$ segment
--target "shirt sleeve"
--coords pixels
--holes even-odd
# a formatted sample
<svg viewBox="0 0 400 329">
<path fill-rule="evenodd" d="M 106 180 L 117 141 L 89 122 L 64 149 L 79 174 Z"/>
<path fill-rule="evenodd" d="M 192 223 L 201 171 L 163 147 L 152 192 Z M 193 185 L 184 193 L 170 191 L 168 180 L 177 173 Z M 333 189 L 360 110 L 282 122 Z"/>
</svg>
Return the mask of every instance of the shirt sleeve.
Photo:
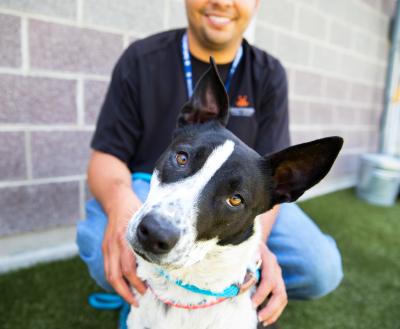
<svg viewBox="0 0 400 329">
<path fill-rule="evenodd" d="M 277 61 L 274 66 L 273 70 L 270 71 L 270 76 L 262 93 L 262 98 L 260 112 L 259 124 L 255 149 L 259 154 L 264 155 L 278 151 L 290 146 L 289 126 L 288 107 L 288 90 L 286 73 L 282 65 Z"/>
<path fill-rule="evenodd" d="M 127 164 L 135 153 L 136 147 L 142 131 L 142 125 L 141 118 L 138 106 L 138 90 L 136 82 L 135 69 L 134 61 L 131 54 L 126 51 L 120 58 L 113 71 L 112 78 L 103 104 L 98 119 L 95 132 L 91 144 L 92 148 L 115 156 Z"/>
</svg>

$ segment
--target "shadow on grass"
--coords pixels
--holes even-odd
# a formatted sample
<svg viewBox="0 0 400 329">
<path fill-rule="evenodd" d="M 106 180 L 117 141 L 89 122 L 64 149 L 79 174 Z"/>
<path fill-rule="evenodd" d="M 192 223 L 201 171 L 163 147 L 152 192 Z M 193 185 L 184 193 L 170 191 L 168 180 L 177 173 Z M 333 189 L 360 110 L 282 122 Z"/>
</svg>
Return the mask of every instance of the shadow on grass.
<svg viewBox="0 0 400 329">
<path fill-rule="evenodd" d="M 368 205 L 356 199 L 352 191 L 345 190 L 320 197 L 301 203 L 301 207 L 318 223 L 322 230 L 335 238 L 343 255 L 345 278 L 340 287 L 333 293 L 319 300 L 304 302 L 290 302 L 281 319 L 282 329 L 328 329 L 332 328 L 343 329 L 393 329 L 400 328 L 399 313 L 400 305 L 400 203 L 392 208 L 383 208 Z M 95 311 L 87 305 L 87 296 L 91 293 L 99 290 L 89 277 L 85 267 L 78 258 L 46 264 L 0 276 L 0 328 L 5 329 L 29 328 L 34 329 L 68 329 L 72 328 L 101 329 L 117 328 L 118 313 L 114 312 Z"/>
</svg>

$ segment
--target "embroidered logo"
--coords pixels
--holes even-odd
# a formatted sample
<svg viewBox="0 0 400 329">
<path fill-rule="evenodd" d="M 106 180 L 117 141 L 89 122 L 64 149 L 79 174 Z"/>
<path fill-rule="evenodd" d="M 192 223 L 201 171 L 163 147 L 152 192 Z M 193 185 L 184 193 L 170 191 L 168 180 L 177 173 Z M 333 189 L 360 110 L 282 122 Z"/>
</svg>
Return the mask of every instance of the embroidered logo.
<svg viewBox="0 0 400 329">
<path fill-rule="evenodd" d="M 235 103 L 236 107 L 248 107 L 249 105 L 250 104 L 248 100 L 248 96 L 246 95 L 238 95 L 237 99 Z"/>
<path fill-rule="evenodd" d="M 230 115 L 235 116 L 250 117 L 254 115 L 255 110 L 254 108 L 250 106 L 250 102 L 247 95 L 238 95 L 235 102 L 235 106 L 230 108 Z"/>
</svg>

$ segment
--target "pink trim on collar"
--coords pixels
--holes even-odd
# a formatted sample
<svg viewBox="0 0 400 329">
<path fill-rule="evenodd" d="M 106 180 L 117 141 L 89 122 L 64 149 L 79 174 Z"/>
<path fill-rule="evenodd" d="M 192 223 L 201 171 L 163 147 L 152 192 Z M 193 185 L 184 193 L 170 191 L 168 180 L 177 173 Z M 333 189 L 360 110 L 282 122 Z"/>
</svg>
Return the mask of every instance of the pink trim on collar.
<svg viewBox="0 0 400 329">
<path fill-rule="evenodd" d="M 150 285 L 148 285 L 149 289 L 153 293 L 155 297 L 165 304 L 166 304 L 173 307 L 179 308 L 192 310 L 196 309 L 200 309 L 210 307 L 220 303 L 226 300 L 228 298 L 218 298 L 214 301 L 209 303 L 201 303 L 193 305 L 194 304 L 188 304 L 186 305 L 174 302 L 174 301 L 164 299 L 157 295 Z"/>
</svg>

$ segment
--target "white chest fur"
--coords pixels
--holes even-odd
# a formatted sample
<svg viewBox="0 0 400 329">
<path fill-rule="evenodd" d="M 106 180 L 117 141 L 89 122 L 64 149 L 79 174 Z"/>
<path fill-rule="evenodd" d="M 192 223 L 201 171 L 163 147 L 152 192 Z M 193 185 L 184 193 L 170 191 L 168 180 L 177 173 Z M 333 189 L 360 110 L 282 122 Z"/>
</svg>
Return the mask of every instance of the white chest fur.
<svg viewBox="0 0 400 329">
<path fill-rule="evenodd" d="M 209 297 L 186 290 L 178 286 L 158 273 L 155 266 L 139 257 L 138 262 L 138 275 L 149 283 L 154 292 L 148 289 L 144 296 L 139 296 L 139 308 L 132 308 L 128 318 L 128 329 L 225 329 L 229 328 L 240 329 L 257 329 L 257 314 L 251 303 L 251 292 L 249 291 L 210 307 L 200 309 L 188 310 L 165 305 L 159 298 L 176 302 L 183 305 L 192 304 L 198 304 L 206 298 L 208 304 L 216 299 L 213 297 Z M 258 257 L 258 244 L 260 233 L 259 217 L 255 221 L 255 233 L 248 240 L 237 246 L 214 247 L 212 251 L 201 261 L 189 267 L 169 271 L 172 277 L 179 278 L 186 282 L 214 291 L 221 291 L 234 282 L 242 282 L 248 268 L 254 270 Z"/>
<path fill-rule="evenodd" d="M 249 292 L 211 307 L 201 309 L 189 310 L 172 307 L 167 307 L 161 302 L 148 290 L 145 295 L 140 298 L 140 308 L 132 308 L 128 318 L 128 329 L 224 329 L 228 328 L 243 329 L 255 329 L 257 325 L 256 311 L 252 307 Z"/>
</svg>

